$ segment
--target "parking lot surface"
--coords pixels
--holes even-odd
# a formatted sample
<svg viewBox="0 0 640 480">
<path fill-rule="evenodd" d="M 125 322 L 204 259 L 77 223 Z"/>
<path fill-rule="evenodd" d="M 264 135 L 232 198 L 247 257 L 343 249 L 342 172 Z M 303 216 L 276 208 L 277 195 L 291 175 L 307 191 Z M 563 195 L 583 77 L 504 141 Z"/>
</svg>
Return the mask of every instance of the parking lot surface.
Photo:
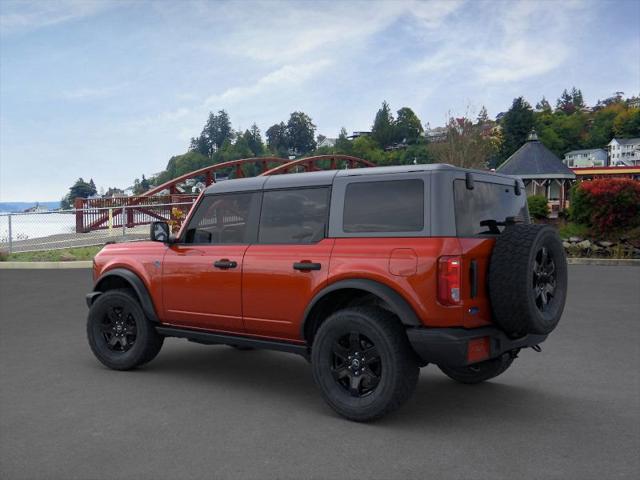
<svg viewBox="0 0 640 480">
<path fill-rule="evenodd" d="M 226 478 L 409 479 L 414 478 L 499 479 L 584 479 L 639 478 L 640 466 L 640 267 L 571 266 L 568 305 L 558 328 L 542 346 L 542 353 L 525 350 L 505 374 L 485 384 L 470 386 L 455 384 L 431 365 L 423 369 L 416 393 L 402 410 L 373 424 L 357 424 L 341 419 L 326 406 L 312 380 L 309 364 L 297 356 L 265 351 L 238 351 L 225 346 L 204 346 L 169 338 L 156 360 L 138 371 L 117 372 L 106 369 L 93 358 L 85 339 L 86 308 L 83 296 L 91 287 L 90 270 L 0 270 L 0 479 L 147 479 Z"/>
</svg>

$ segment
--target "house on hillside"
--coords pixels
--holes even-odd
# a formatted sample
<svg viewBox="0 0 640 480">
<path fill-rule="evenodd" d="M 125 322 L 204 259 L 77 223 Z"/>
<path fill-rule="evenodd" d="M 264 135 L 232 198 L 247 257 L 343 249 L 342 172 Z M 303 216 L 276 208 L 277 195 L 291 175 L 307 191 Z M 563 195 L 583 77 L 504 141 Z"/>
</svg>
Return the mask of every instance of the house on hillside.
<svg viewBox="0 0 640 480">
<path fill-rule="evenodd" d="M 609 166 L 627 166 L 631 167 L 640 165 L 640 138 L 623 139 L 614 137 L 608 145 L 609 157 Z"/>
<path fill-rule="evenodd" d="M 597 148 L 599 149 L 592 149 L 574 150 L 566 153 L 563 162 L 570 168 L 601 167 L 607 166 L 608 160 L 608 155 L 605 149 Z"/>
<path fill-rule="evenodd" d="M 317 148 L 327 147 L 331 148 L 335 147 L 335 146 L 337 139 L 335 138 L 331 138 L 325 137 L 317 144 Z"/>
<path fill-rule="evenodd" d="M 498 173 L 505 174 L 521 178 L 525 185 L 527 195 L 544 195 L 548 201 L 552 217 L 556 217 L 560 211 L 568 207 L 568 191 L 576 176 L 564 163 L 539 140 L 536 132 L 532 130 L 526 142 L 497 169 Z"/>
<path fill-rule="evenodd" d="M 365 136 L 370 136 L 372 132 L 368 131 L 354 131 L 351 135 L 347 137 L 348 139 L 353 140 L 360 137 Z"/>
</svg>

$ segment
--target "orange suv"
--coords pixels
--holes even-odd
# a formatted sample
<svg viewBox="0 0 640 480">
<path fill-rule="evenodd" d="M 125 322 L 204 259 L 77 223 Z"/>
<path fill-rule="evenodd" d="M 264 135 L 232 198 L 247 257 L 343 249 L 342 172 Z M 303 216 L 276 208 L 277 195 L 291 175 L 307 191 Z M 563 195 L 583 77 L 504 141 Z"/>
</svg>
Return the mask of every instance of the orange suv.
<svg viewBox="0 0 640 480">
<path fill-rule="evenodd" d="M 566 256 L 553 227 L 530 224 L 524 184 L 513 177 L 440 165 L 420 165 L 358 169 L 256 177 L 218 182 L 204 190 L 175 238 L 164 221 L 151 224 L 151 241 L 107 245 L 94 259 L 94 290 L 88 294 L 88 341 L 96 357 L 109 368 L 128 371 L 155 358 L 166 337 L 178 337 L 205 344 L 226 344 L 240 349 L 263 348 L 300 354 L 310 360 L 315 381 L 328 404 L 346 418 L 363 422 L 378 418 L 402 405 L 415 389 L 420 368 L 432 363 L 453 380 L 473 384 L 498 376 L 510 366 L 521 348 L 537 347 L 556 326 L 563 311 L 567 288 Z"/>
</svg>

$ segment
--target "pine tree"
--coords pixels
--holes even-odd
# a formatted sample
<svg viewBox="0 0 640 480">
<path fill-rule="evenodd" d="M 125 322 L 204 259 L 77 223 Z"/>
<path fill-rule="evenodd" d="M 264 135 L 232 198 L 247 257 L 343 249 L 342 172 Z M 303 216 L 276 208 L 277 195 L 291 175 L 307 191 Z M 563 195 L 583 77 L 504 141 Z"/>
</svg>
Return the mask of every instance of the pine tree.
<svg viewBox="0 0 640 480">
<path fill-rule="evenodd" d="M 383 148 L 390 146 L 393 142 L 395 136 L 394 127 L 394 120 L 387 102 L 383 101 L 382 106 L 376 114 L 373 126 L 372 127 L 372 138 Z"/>
<path fill-rule="evenodd" d="M 503 142 L 500 151 L 499 159 L 501 164 L 505 160 L 524 144 L 535 123 L 533 110 L 526 100 L 522 97 L 517 97 L 513 102 L 511 107 L 506 113 L 502 119 Z"/>
<path fill-rule="evenodd" d="M 486 124 L 489 120 L 489 118 L 487 110 L 485 106 L 483 105 L 478 115 L 477 119 L 477 123 L 481 125 Z"/>
<path fill-rule="evenodd" d="M 543 96 L 541 100 L 536 104 L 536 110 L 539 111 L 543 112 L 548 113 L 552 112 L 552 108 L 545 96 Z"/>
</svg>

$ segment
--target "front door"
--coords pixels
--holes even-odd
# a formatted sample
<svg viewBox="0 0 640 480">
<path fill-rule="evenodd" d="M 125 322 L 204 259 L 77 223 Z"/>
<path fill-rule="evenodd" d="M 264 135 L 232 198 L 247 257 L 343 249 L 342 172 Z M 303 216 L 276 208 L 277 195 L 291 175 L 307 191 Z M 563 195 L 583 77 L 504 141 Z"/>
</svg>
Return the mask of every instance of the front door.
<svg viewBox="0 0 640 480">
<path fill-rule="evenodd" d="M 332 247 L 335 240 L 325 238 L 328 215 L 329 187 L 324 187 L 264 191 L 258 238 L 258 242 L 246 250 L 243 266 L 243 317 L 247 331 L 255 334 L 286 339 L 300 339 L 300 326 L 305 309 L 314 294 L 326 284 Z"/>
<path fill-rule="evenodd" d="M 255 240 L 259 203 L 259 193 L 233 193 L 205 196 L 197 206 L 178 243 L 171 245 L 164 257 L 163 266 L 163 298 L 164 318 L 167 323 L 186 327 L 233 332 L 243 332 L 241 286 L 243 258 L 249 244 Z"/>
</svg>

